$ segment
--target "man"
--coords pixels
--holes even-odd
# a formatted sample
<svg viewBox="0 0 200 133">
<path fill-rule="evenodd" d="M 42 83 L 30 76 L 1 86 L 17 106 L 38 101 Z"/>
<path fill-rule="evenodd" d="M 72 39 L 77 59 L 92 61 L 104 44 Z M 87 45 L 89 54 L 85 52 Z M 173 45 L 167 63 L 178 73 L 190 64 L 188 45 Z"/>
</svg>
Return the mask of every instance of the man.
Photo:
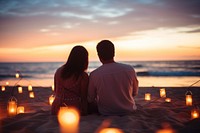
<svg viewBox="0 0 200 133">
<path fill-rule="evenodd" d="M 89 78 L 88 99 L 89 103 L 94 101 L 96 100 L 98 108 L 99 113 L 103 115 L 125 115 L 130 113 L 137 109 L 136 108 L 135 102 L 133 97 L 137 95 L 138 93 L 138 81 L 136 75 L 135 70 L 129 65 L 124 64 L 115 62 L 114 59 L 115 52 L 114 45 L 111 41 L 107 40 L 103 40 L 97 44 L 97 50 L 98 56 L 100 60 L 103 65 L 98 68 L 92 72 L 91 73 Z"/>
</svg>

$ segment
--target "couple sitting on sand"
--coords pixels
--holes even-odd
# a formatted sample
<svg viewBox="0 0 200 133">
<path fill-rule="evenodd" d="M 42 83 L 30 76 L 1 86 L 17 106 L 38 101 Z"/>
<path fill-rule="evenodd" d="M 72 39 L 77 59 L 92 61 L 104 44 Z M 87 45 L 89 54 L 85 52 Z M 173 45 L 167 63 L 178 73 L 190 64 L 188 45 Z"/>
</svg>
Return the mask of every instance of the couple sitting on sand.
<svg viewBox="0 0 200 133">
<path fill-rule="evenodd" d="M 114 45 L 111 41 L 107 40 L 103 40 L 98 43 L 96 49 L 100 60 L 103 65 L 91 72 L 89 76 L 85 71 L 88 67 L 88 53 L 86 49 L 82 46 L 75 46 L 70 53 L 67 61 L 64 65 L 57 69 L 54 77 L 55 93 L 55 99 L 52 105 L 52 114 L 57 114 L 61 106 L 75 107 L 80 111 L 81 115 L 85 115 L 94 112 L 98 112 L 103 115 L 124 115 L 129 114 L 135 110 L 136 110 L 135 102 L 133 97 L 137 95 L 138 91 L 138 82 L 135 71 L 131 66 L 124 64 L 115 62 L 114 60 L 115 50 Z"/>
</svg>

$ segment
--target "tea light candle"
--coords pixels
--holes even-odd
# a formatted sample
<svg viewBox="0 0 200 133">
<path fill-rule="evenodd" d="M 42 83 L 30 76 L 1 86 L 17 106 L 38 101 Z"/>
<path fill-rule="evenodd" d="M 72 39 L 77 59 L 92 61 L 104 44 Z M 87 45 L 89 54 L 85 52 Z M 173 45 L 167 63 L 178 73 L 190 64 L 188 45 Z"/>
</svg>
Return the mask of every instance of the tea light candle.
<svg viewBox="0 0 200 133">
<path fill-rule="evenodd" d="M 5 86 L 2 86 L 1 89 L 3 91 L 5 91 Z"/>
<path fill-rule="evenodd" d="M 165 88 L 161 88 L 160 91 L 160 97 L 166 97 L 166 93 Z"/>
<path fill-rule="evenodd" d="M 6 83 L 6 86 L 10 85 L 9 84 L 8 80 Z"/>
<path fill-rule="evenodd" d="M 28 91 L 32 91 L 32 85 L 30 85 L 32 84 L 28 85 Z"/>
<path fill-rule="evenodd" d="M 18 89 L 18 93 L 22 93 L 23 91 L 21 86 L 19 86 Z"/>
<path fill-rule="evenodd" d="M 145 93 L 145 100 L 147 101 L 151 100 L 151 94 L 149 93 Z"/>
<path fill-rule="evenodd" d="M 52 91 L 54 91 L 55 87 L 54 89 L 54 85 L 52 85 Z"/>
<path fill-rule="evenodd" d="M 116 128 L 106 128 L 102 129 L 99 133 L 122 133 L 124 132 L 120 129 Z"/>
<path fill-rule="evenodd" d="M 49 97 L 49 103 L 51 106 L 53 102 L 55 98 L 55 97 L 56 96 L 52 95 Z"/>
<path fill-rule="evenodd" d="M 17 106 L 17 114 L 24 113 L 24 107 L 23 106 L 19 106 L 18 108 Z"/>
<path fill-rule="evenodd" d="M 166 97 L 165 102 L 169 102 L 167 103 L 171 102 L 171 98 L 167 98 Z"/>
<path fill-rule="evenodd" d="M 29 96 L 30 98 L 34 98 L 35 96 L 34 97 L 34 92 L 32 90 L 30 93 L 29 91 Z"/>
<path fill-rule="evenodd" d="M 79 122 L 80 118 L 79 114 L 77 110 L 73 108 L 61 107 L 58 114 L 58 120 L 61 128 L 61 132 L 64 133 L 78 133 Z"/>
<path fill-rule="evenodd" d="M 20 75 L 18 74 L 20 73 L 16 73 L 15 76 L 17 78 L 19 78 Z"/>
<path fill-rule="evenodd" d="M 17 99 L 15 97 L 11 97 L 8 102 L 7 110 L 8 112 L 8 116 L 15 116 L 17 112 Z"/>
<path fill-rule="evenodd" d="M 193 109 L 191 112 L 191 119 L 199 118 L 199 111 L 197 109 Z"/>
</svg>

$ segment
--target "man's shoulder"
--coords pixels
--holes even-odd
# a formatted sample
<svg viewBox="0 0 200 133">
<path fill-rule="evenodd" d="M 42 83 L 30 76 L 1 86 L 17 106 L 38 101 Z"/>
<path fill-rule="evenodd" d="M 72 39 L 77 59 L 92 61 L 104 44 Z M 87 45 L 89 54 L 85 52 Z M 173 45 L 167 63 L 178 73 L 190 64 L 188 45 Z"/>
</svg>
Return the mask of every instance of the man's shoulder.
<svg viewBox="0 0 200 133">
<path fill-rule="evenodd" d="M 131 65 L 123 63 L 117 63 L 118 66 L 123 68 L 126 69 L 133 70 L 133 67 Z"/>
</svg>

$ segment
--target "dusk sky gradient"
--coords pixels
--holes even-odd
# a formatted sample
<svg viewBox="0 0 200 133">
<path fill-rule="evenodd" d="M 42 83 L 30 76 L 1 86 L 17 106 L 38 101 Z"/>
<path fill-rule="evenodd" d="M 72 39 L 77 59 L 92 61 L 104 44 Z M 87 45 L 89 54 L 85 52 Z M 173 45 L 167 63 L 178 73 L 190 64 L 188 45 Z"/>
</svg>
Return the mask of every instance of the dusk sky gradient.
<svg viewBox="0 0 200 133">
<path fill-rule="evenodd" d="M 0 0 L 0 62 L 19 61 L 65 61 L 72 47 L 76 45 L 83 45 L 88 49 L 90 56 L 90 60 L 98 60 L 96 53 L 96 44 L 103 39 L 110 39 L 116 46 L 116 60 L 187 60 L 200 59 L 200 0 L 22 0 Z"/>
</svg>

